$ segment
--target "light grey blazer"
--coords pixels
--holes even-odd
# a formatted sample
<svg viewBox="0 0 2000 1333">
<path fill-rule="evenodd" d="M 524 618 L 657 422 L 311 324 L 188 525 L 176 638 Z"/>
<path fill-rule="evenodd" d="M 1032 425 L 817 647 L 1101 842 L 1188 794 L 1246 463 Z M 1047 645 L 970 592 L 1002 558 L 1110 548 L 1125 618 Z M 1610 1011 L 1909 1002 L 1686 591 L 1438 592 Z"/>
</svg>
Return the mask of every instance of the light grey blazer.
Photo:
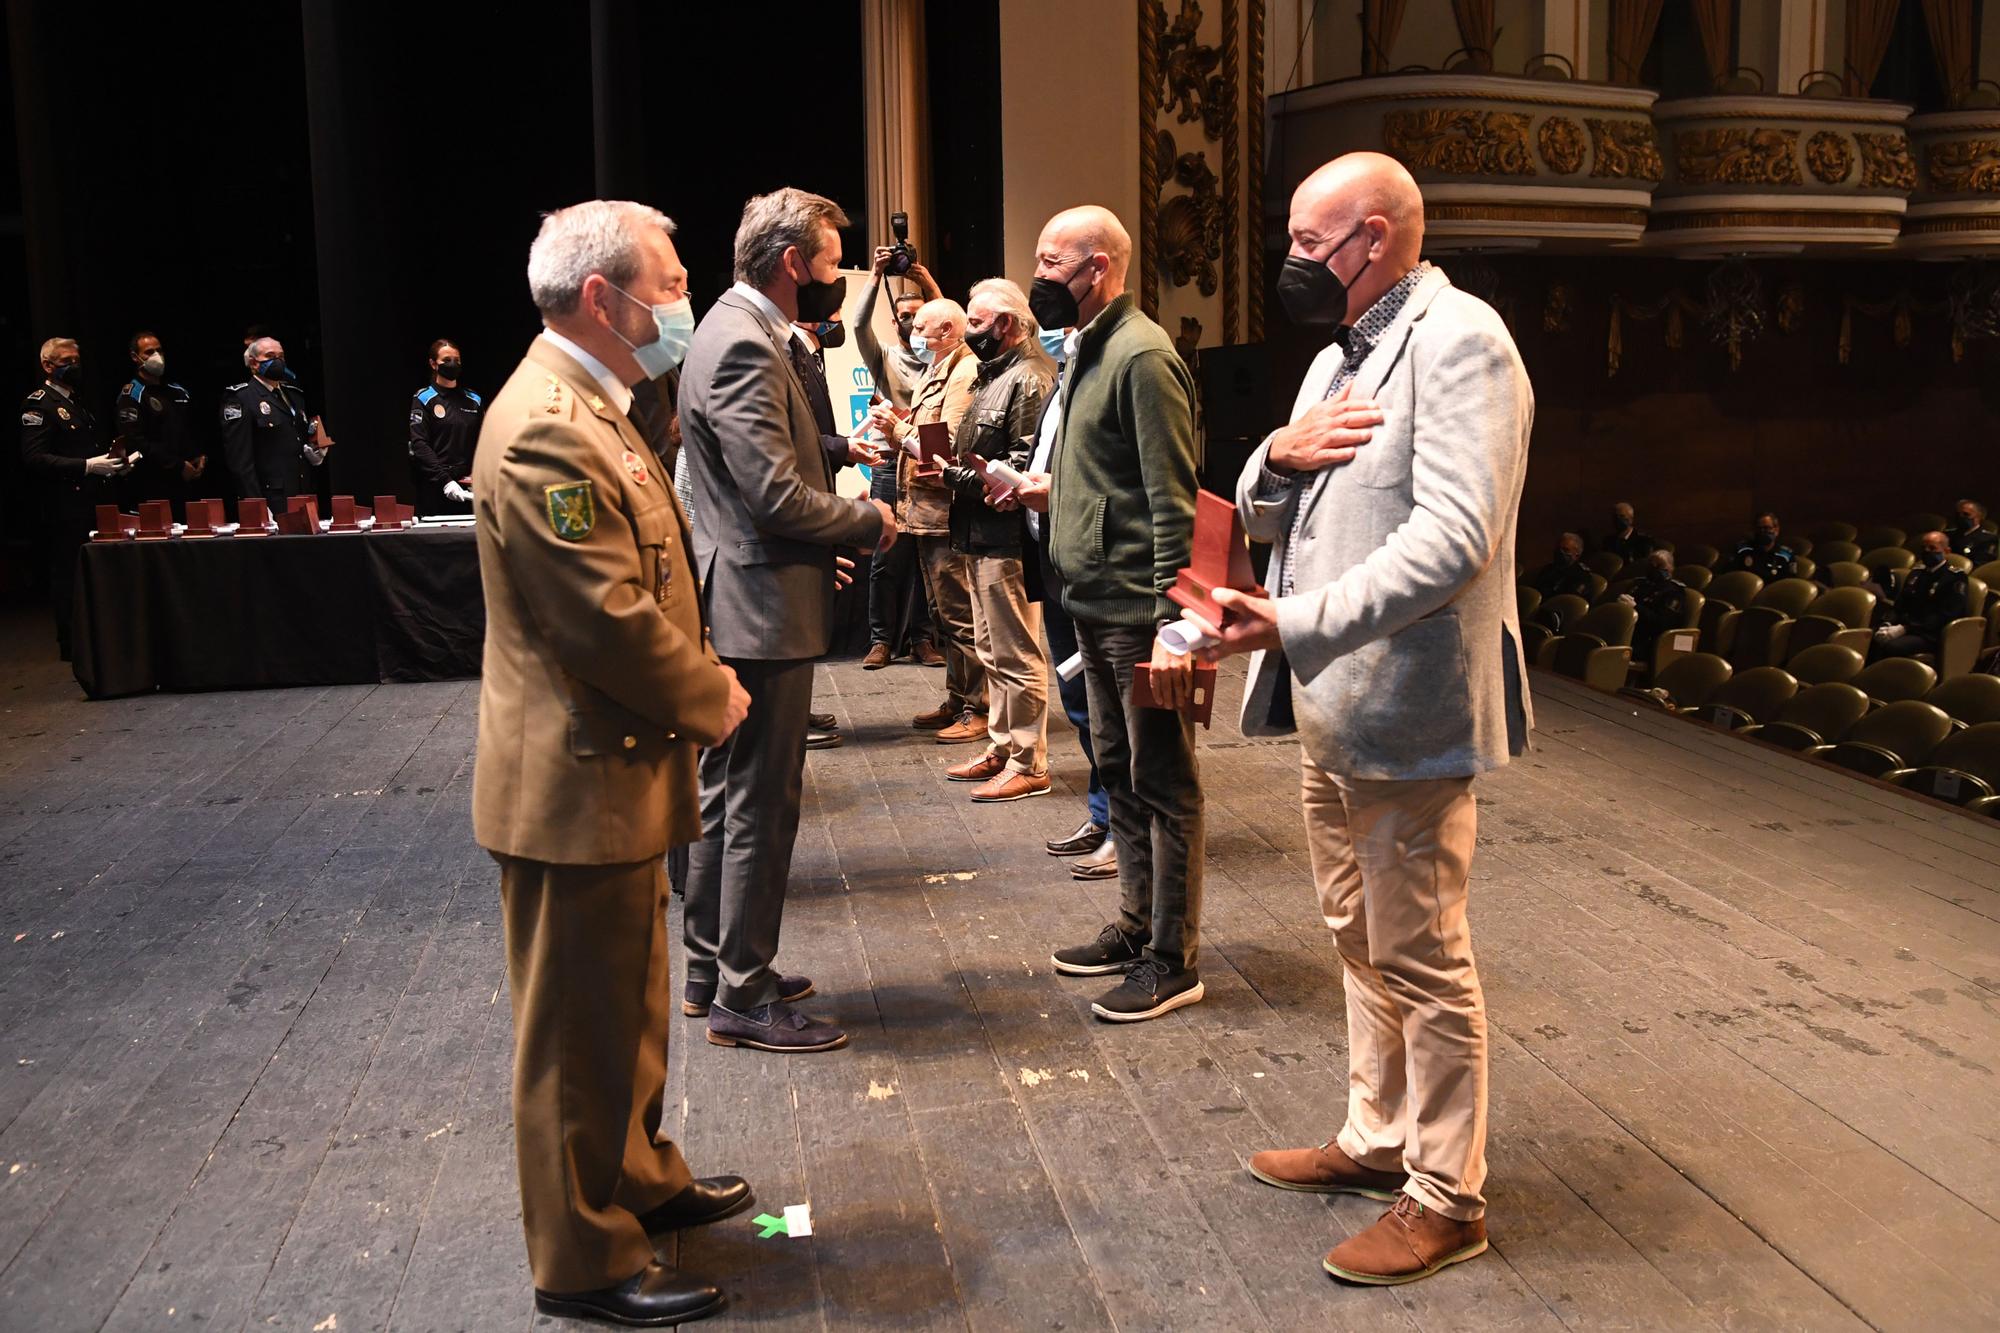
<svg viewBox="0 0 2000 1333">
<path fill-rule="evenodd" d="M 810 659 L 825 654 L 831 638 L 836 546 L 874 547 L 882 529 L 880 514 L 869 501 L 836 496 L 814 411 L 790 358 L 788 342 L 750 301 L 733 289 L 717 299 L 692 337 L 681 375 L 678 404 L 691 489 L 695 554 L 715 650 L 722 656 L 756 660 Z"/>
<path fill-rule="evenodd" d="M 1237 502 L 1252 538 L 1275 543 L 1273 562 L 1294 560 L 1294 595 L 1277 601 L 1281 639 L 1294 679 L 1293 708 L 1303 749 L 1316 764 L 1335 775 L 1367 780 L 1416 780 L 1477 775 L 1524 751 L 1532 722 L 1516 607 L 1514 561 L 1515 531 L 1533 416 L 1532 389 L 1509 332 L 1496 312 L 1434 270 L 1423 279 L 1360 368 L 1351 393 L 1379 401 L 1385 419 L 1350 463 L 1307 476 L 1276 500 L 1258 497 L 1269 439 L 1253 453 L 1239 480 Z M 1245 735 L 1281 734 L 1269 721 L 1279 660 L 1262 651 L 1253 657 L 1241 724 Z M 1293 420 L 1323 398 L 1344 354 L 1333 344 L 1314 361 L 1295 401 Z M 1298 549 L 1289 549 L 1296 504 L 1307 506 Z"/>
</svg>

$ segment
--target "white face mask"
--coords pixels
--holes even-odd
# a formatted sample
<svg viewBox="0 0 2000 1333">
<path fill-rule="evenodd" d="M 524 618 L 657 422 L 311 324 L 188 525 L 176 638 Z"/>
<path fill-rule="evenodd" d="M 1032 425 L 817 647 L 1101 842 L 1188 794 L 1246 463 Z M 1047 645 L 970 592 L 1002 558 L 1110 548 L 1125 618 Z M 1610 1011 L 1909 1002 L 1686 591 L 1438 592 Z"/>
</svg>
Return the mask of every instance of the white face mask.
<svg viewBox="0 0 2000 1333">
<path fill-rule="evenodd" d="M 164 374 L 165 363 L 163 354 L 156 350 L 143 359 L 139 367 L 146 373 L 157 378 Z"/>
<path fill-rule="evenodd" d="M 659 335 L 655 341 L 635 346 L 613 327 L 612 332 L 629 347 L 643 375 L 648 379 L 657 379 L 680 365 L 685 356 L 696 326 L 689 298 L 684 296 L 673 303 L 649 305 Z M 635 304 L 646 305 L 617 284 L 608 284 Z"/>
<path fill-rule="evenodd" d="M 917 360 L 926 365 L 932 364 L 934 360 L 934 354 L 925 336 L 919 333 L 913 333 L 910 338 L 909 343 L 911 353 Z"/>
</svg>

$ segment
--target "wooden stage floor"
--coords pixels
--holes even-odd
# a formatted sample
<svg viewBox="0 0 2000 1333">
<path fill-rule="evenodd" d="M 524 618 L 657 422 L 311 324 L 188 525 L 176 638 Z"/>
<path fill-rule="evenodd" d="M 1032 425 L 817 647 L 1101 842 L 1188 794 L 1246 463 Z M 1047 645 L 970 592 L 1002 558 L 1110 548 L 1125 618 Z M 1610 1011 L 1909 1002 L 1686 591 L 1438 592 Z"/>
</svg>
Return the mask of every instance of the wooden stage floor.
<svg viewBox="0 0 2000 1333">
<path fill-rule="evenodd" d="M 1039 845 L 1078 820 L 1083 765 L 1066 727 L 1053 727 L 1057 797 L 977 808 L 940 771 L 966 754 L 909 732 L 907 716 L 936 702 L 940 675 L 905 665 L 870 674 L 847 662 L 822 670 L 819 704 L 840 714 L 849 744 L 813 755 L 782 960 L 855 1035 L 844 1053 L 789 1058 L 715 1049 L 677 1019 L 667 1117 L 698 1171 L 746 1173 L 765 1211 L 810 1202 L 810 1239 L 761 1239 L 747 1215 L 682 1239 L 680 1261 L 726 1281 L 735 1305 L 714 1327 L 956 1329 L 1962 1328 L 2000 1324 L 2000 892 L 2000 824 L 1981 825 L 1538 676 L 1539 749 L 1482 786 L 1473 924 L 1492 1016 L 1491 1255 L 1415 1287 L 1357 1291 L 1329 1282 L 1318 1257 L 1380 1206 L 1269 1190 L 1242 1170 L 1254 1149 L 1324 1141 L 1342 1116 L 1345 1052 L 1337 960 L 1307 883 L 1292 747 L 1217 728 L 1203 754 L 1211 823 L 1201 1005 L 1131 1028 L 1091 1020 L 1092 984 L 1051 975 L 1049 948 L 1089 937 L 1109 915 L 1116 887 L 1073 883 Z M 16 616 L 0 635 L 0 1328 L 17 1329 L 511 1330 L 535 1326 L 515 1191 L 508 1103 L 510 1030 L 494 867 L 469 837 L 476 682 L 85 701 L 45 649 L 46 627 Z"/>
</svg>

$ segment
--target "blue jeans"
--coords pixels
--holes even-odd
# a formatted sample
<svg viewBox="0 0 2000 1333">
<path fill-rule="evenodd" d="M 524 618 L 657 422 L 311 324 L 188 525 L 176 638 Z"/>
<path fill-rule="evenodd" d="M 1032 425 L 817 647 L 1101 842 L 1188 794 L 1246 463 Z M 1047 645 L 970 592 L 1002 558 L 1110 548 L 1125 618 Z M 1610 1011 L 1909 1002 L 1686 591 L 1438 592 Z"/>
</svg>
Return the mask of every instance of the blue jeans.
<svg viewBox="0 0 2000 1333">
<path fill-rule="evenodd" d="M 1080 746 L 1090 766 L 1087 802 L 1089 818 L 1100 827 L 1109 828 L 1109 801 L 1096 764 L 1091 734 L 1086 682 L 1081 672 L 1070 681 L 1055 676 L 1064 712 L 1077 732 Z M 1079 652 L 1074 624 L 1061 603 L 1059 579 L 1048 562 L 1045 545 L 1040 556 L 1043 587 L 1043 621 L 1050 648 L 1050 669 L 1053 676 L 1054 668 Z"/>
</svg>

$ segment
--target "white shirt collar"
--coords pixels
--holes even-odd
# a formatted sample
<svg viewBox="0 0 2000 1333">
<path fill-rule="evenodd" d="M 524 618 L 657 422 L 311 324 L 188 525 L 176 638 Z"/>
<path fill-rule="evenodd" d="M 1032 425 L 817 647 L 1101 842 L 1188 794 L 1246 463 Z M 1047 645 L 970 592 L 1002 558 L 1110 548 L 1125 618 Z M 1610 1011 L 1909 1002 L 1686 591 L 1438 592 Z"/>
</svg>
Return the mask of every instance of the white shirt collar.
<svg viewBox="0 0 2000 1333">
<path fill-rule="evenodd" d="M 760 291 L 744 282 L 738 281 L 733 284 L 731 290 L 743 296 L 751 302 L 773 327 L 774 331 L 782 337 L 789 335 L 793 328 L 792 323 L 770 299 Z"/>
<path fill-rule="evenodd" d="M 540 336 L 571 357 L 594 380 L 605 399 L 623 415 L 629 415 L 632 399 L 632 391 L 598 359 L 574 341 L 546 326 Z"/>
<path fill-rule="evenodd" d="M 45 377 L 45 382 L 49 388 L 53 389 L 66 399 L 73 399 L 73 394 L 69 388 L 53 379 Z"/>
</svg>

